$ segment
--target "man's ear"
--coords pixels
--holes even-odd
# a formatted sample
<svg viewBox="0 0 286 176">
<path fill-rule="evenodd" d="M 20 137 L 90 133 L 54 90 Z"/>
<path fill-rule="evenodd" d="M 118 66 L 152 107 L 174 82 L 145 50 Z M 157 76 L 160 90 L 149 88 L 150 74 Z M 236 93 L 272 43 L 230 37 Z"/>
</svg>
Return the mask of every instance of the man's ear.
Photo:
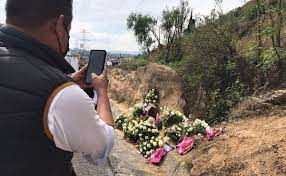
<svg viewBox="0 0 286 176">
<path fill-rule="evenodd" d="M 56 32 L 58 36 L 62 38 L 65 34 L 64 23 L 64 17 L 65 19 L 64 15 L 60 15 L 56 22 Z"/>
</svg>

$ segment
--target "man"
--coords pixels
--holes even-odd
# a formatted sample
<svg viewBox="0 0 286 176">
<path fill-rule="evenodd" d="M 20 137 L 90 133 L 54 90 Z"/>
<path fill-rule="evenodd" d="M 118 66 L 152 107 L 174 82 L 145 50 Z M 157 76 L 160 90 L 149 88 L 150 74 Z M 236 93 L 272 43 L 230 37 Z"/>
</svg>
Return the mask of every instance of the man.
<svg viewBox="0 0 286 176">
<path fill-rule="evenodd" d="M 94 157 L 97 162 L 104 162 L 109 153 L 114 141 L 114 124 L 107 93 L 108 80 L 106 71 L 100 76 L 93 74 L 93 83 L 90 87 L 94 88 L 97 94 L 97 101 L 90 99 L 83 89 L 88 87 L 84 82 L 87 67 L 69 76 L 75 71 L 64 59 L 69 47 L 69 34 L 72 18 L 72 0 L 7 0 L 6 9 L 6 25 L 0 28 L 0 137 L 1 141 L 0 150 L 0 170 L 2 176 L 70 176 L 74 173 L 71 161 L 74 152 L 80 152 Z M 97 110 L 94 109 L 97 102 Z"/>
</svg>

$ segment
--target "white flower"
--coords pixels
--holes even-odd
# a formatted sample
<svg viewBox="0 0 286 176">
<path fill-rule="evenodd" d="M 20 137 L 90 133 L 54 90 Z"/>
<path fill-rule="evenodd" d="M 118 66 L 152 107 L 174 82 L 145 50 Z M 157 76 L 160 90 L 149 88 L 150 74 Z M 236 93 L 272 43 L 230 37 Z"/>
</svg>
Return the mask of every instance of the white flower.
<svg viewBox="0 0 286 176">
<path fill-rule="evenodd" d="M 148 142 L 147 147 L 147 148 L 151 148 L 151 146 Z"/>
<path fill-rule="evenodd" d="M 139 137 L 142 137 L 142 134 L 140 132 Z"/>
<path fill-rule="evenodd" d="M 147 150 L 148 149 L 144 146 L 143 148 L 145 152 Z"/>
<path fill-rule="evenodd" d="M 158 144 L 157 142 L 153 142 L 152 144 L 155 148 Z"/>
<path fill-rule="evenodd" d="M 156 103 L 156 100 L 153 100 L 153 103 Z"/>
<path fill-rule="evenodd" d="M 163 140 L 165 143 L 169 141 L 169 136 L 168 138 L 167 136 L 163 138 Z"/>
<path fill-rule="evenodd" d="M 145 139 L 148 140 L 150 138 L 147 136 L 145 136 Z"/>
<path fill-rule="evenodd" d="M 153 129 L 152 132 L 153 133 L 157 133 L 159 131 L 157 129 Z"/>
<path fill-rule="evenodd" d="M 143 156 L 146 158 L 148 158 L 148 156 L 146 155 Z"/>
<path fill-rule="evenodd" d="M 153 136 L 150 138 L 153 140 L 156 138 Z"/>
<path fill-rule="evenodd" d="M 152 131 L 149 127 L 148 132 L 152 132 Z"/>
<path fill-rule="evenodd" d="M 147 142 L 143 142 L 143 145 L 146 146 L 147 144 Z"/>
<path fill-rule="evenodd" d="M 150 155 L 151 154 L 149 150 L 148 152 L 147 150 L 146 155 Z"/>
<path fill-rule="evenodd" d="M 158 145 L 159 143 L 159 147 L 163 147 L 164 143 L 162 140 L 159 140 Z"/>
<path fill-rule="evenodd" d="M 155 141 L 151 140 L 150 139 L 150 143 L 153 143 Z"/>
</svg>

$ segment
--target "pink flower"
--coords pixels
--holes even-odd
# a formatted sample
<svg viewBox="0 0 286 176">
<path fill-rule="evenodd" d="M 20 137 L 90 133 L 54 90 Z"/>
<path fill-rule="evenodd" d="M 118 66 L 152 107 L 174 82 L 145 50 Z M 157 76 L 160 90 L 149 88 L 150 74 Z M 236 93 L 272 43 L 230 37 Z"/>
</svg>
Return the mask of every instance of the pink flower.
<svg viewBox="0 0 286 176">
<path fill-rule="evenodd" d="M 192 137 L 186 137 L 181 143 L 177 145 L 177 150 L 179 154 L 183 155 L 185 154 L 193 148 L 195 143 L 195 139 Z"/>
<path fill-rule="evenodd" d="M 167 153 L 167 151 L 163 148 L 158 148 L 158 149 L 154 151 L 148 160 L 150 163 L 155 164 L 159 164 L 161 162 L 163 155 L 164 157 Z"/>
<path fill-rule="evenodd" d="M 207 138 L 209 141 L 214 139 L 216 135 L 216 134 L 212 128 L 208 127 L 206 129 Z"/>
<path fill-rule="evenodd" d="M 156 115 L 155 124 L 157 128 L 159 128 L 161 120 L 160 118 L 160 114 L 158 112 Z"/>
</svg>

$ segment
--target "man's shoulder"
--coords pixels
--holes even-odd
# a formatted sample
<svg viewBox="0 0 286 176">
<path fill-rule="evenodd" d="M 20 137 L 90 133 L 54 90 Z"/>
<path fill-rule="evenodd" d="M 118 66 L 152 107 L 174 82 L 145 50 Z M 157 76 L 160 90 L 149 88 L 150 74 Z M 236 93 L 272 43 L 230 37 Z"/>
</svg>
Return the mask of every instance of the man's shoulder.
<svg viewBox="0 0 286 176">
<path fill-rule="evenodd" d="M 23 88 L 29 86 L 27 85 L 34 87 L 38 89 L 42 88 L 45 89 L 49 89 L 49 92 L 53 90 L 62 84 L 66 82 L 73 82 L 72 78 L 65 74 L 60 70 L 46 63 L 40 59 L 20 49 L 0 46 L 0 74 L 1 72 L 0 78 L 3 76 L 7 82 L 7 84 L 12 84 L 15 82 L 20 84 L 23 81 L 17 80 L 19 79 L 26 80 L 25 85 L 21 85 Z M 14 78 L 15 75 L 19 75 L 21 77 Z M 9 77 L 6 76 L 9 75 Z"/>
</svg>

